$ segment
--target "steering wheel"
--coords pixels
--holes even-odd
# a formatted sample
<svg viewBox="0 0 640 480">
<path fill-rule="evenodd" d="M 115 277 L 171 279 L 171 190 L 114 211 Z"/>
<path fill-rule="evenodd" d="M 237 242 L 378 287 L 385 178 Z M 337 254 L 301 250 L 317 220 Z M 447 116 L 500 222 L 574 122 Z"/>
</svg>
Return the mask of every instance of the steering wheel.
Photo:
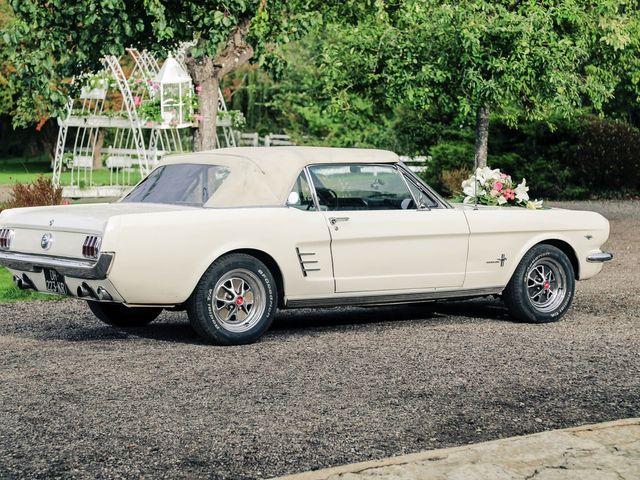
<svg viewBox="0 0 640 480">
<path fill-rule="evenodd" d="M 335 191 L 331 189 L 327 188 L 317 188 L 316 192 L 318 196 L 319 203 L 325 204 L 326 205 L 337 204 L 338 197 Z"/>
</svg>

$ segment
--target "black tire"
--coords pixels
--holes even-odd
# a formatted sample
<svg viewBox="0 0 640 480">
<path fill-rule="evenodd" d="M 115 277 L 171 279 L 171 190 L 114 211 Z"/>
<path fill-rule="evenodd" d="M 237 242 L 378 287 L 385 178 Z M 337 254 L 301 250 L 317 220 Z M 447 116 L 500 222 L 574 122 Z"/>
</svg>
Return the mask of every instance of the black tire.
<svg viewBox="0 0 640 480">
<path fill-rule="evenodd" d="M 503 293 L 503 299 L 512 317 L 518 321 L 530 323 L 548 323 L 560 320 L 569 309 L 574 298 L 575 286 L 575 273 L 572 265 L 567 255 L 555 246 L 544 244 L 540 244 L 535 246 L 524 255 Z"/>
<path fill-rule="evenodd" d="M 203 275 L 187 303 L 187 311 L 190 322 L 195 331 L 206 341 L 221 345 L 238 345 L 252 343 L 259 339 L 271 326 L 278 302 L 278 293 L 275 279 L 264 263 L 252 256 L 244 254 L 229 254 L 215 261 Z"/>
<path fill-rule="evenodd" d="M 93 314 L 100 320 L 109 325 L 121 328 L 132 328 L 145 326 L 157 318 L 162 311 L 162 308 L 156 307 L 128 307 L 122 304 L 87 301 L 88 305 Z"/>
</svg>

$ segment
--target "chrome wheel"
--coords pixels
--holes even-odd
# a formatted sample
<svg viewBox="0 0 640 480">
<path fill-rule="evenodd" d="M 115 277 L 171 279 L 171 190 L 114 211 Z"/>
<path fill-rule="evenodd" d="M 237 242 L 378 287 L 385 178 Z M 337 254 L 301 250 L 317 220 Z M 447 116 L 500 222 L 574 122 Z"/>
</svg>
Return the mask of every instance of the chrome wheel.
<svg viewBox="0 0 640 480">
<path fill-rule="evenodd" d="M 213 290 L 214 294 L 212 300 L 213 314 L 223 327 L 229 331 L 237 333 L 245 332 L 253 328 L 259 321 L 263 315 L 266 304 L 266 298 L 264 286 L 253 272 L 245 269 L 236 269 L 226 273 L 218 280 Z"/>
<path fill-rule="evenodd" d="M 546 313 L 552 312 L 562 305 L 566 295 L 566 289 L 567 281 L 565 271 L 561 264 L 554 259 L 550 258 L 544 258 L 533 264 L 527 273 L 525 280 L 527 294 L 532 305 L 537 311 Z"/>
</svg>

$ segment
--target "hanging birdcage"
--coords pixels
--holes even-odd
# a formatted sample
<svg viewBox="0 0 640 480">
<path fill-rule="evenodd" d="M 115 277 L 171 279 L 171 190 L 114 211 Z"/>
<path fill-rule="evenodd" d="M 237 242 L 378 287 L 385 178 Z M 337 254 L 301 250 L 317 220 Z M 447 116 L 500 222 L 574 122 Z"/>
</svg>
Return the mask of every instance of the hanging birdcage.
<svg viewBox="0 0 640 480">
<path fill-rule="evenodd" d="M 193 97 L 193 87 L 191 77 L 173 57 L 169 56 L 160 70 L 153 80 L 154 94 L 154 100 L 159 102 L 160 106 L 160 112 L 162 119 L 162 124 L 177 128 L 189 126 L 193 123 L 193 109 L 192 105 Z"/>
</svg>

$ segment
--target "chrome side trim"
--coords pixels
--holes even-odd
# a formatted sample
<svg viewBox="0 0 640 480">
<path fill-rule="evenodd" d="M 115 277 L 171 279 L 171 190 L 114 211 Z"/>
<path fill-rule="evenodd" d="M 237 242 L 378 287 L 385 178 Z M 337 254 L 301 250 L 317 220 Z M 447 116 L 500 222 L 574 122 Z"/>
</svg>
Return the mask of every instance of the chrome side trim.
<svg viewBox="0 0 640 480">
<path fill-rule="evenodd" d="M 323 307 L 338 306 L 354 306 L 377 305 L 409 303 L 449 299 L 455 298 L 459 299 L 501 294 L 505 287 L 489 287 L 487 288 L 472 289 L 449 291 L 443 291 L 427 292 L 407 294 L 390 294 L 370 296 L 352 296 L 348 297 L 342 296 L 308 299 L 287 300 L 285 306 L 291 308 Z"/>
<path fill-rule="evenodd" d="M 102 253 L 96 261 L 92 261 L 62 257 L 58 257 L 14 252 L 0 252 L 0 265 L 16 270 L 30 272 L 41 272 L 43 268 L 49 268 L 54 269 L 61 274 L 69 277 L 93 280 L 104 280 L 114 257 L 114 253 Z"/>
<path fill-rule="evenodd" d="M 587 256 L 586 261 L 590 263 L 601 263 L 611 261 L 613 258 L 613 254 L 609 252 L 596 252 L 598 253 L 594 253 Z"/>
</svg>

